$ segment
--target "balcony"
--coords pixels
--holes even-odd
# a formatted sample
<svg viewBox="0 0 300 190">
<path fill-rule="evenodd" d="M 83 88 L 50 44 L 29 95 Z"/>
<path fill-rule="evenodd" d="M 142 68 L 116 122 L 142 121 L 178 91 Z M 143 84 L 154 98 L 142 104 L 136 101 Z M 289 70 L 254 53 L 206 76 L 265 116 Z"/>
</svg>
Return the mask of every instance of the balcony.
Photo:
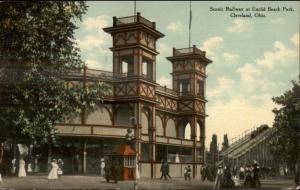
<svg viewBox="0 0 300 190">
<path fill-rule="evenodd" d="M 138 11 L 137 15 L 132 16 L 124 17 L 119 18 L 113 17 L 113 24 L 114 28 L 116 26 L 122 26 L 127 24 L 140 23 L 141 23 L 151 28 L 155 29 L 155 22 L 152 22 L 148 20 L 141 16 L 140 17 L 140 13 Z"/>
<path fill-rule="evenodd" d="M 158 85 L 156 89 L 157 89 L 157 91 L 162 93 L 165 94 L 174 96 L 178 96 L 178 93 L 177 92 L 173 90 L 168 88 L 165 86 Z"/>
<path fill-rule="evenodd" d="M 177 49 L 173 48 L 173 56 L 179 56 L 191 54 L 197 54 L 205 57 L 206 52 L 204 51 L 199 50 L 201 49 L 196 48 L 195 44 L 193 47 L 185 48 Z"/>
</svg>

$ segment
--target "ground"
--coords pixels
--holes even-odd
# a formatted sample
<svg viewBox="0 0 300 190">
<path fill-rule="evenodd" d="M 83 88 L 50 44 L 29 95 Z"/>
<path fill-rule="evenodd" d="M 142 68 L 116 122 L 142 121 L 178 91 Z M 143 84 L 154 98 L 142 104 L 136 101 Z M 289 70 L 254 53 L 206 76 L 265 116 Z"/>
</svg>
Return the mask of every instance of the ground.
<svg viewBox="0 0 300 190">
<path fill-rule="evenodd" d="M 58 180 L 48 180 L 46 176 L 29 176 L 24 178 L 10 177 L 4 178 L 0 190 L 18 190 L 20 189 L 25 190 L 29 189 L 33 190 L 46 189 L 61 189 L 65 190 L 70 189 L 74 189 L 97 190 L 101 189 L 106 190 L 134 190 L 134 181 L 120 181 L 116 184 L 112 182 L 110 183 L 106 183 L 104 178 L 96 176 L 64 176 Z M 197 180 L 185 181 L 181 178 L 177 178 L 173 179 L 167 181 L 158 179 L 148 179 L 144 178 L 137 181 L 139 190 L 145 189 L 149 190 L 160 189 L 167 190 L 172 189 L 177 190 L 181 189 L 188 190 L 211 190 L 213 183 L 209 182 L 204 182 Z M 293 181 L 290 179 L 274 179 L 272 180 L 262 180 L 262 188 L 259 189 L 268 190 L 287 190 L 293 188 Z"/>
</svg>

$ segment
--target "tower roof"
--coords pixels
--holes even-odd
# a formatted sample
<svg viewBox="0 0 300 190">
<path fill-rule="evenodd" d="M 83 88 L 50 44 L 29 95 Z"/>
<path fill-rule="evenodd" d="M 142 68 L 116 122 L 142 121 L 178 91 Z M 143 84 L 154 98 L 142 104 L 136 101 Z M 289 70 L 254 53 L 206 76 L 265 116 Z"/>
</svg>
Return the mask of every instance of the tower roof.
<svg viewBox="0 0 300 190">
<path fill-rule="evenodd" d="M 112 27 L 108 27 L 103 29 L 105 32 L 110 33 L 112 34 L 120 31 L 121 30 L 123 31 L 135 29 L 140 29 L 147 30 L 147 32 L 151 33 L 154 37 L 159 38 L 163 37 L 165 35 L 164 34 L 156 30 L 156 23 L 154 22 L 152 22 L 141 16 L 139 12 L 136 15 L 125 17 L 118 18 L 114 16 L 113 19 L 113 25 Z"/>
<path fill-rule="evenodd" d="M 171 57 L 167 57 L 167 59 L 171 61 L 176 60 L 184 60 L 194 58 L 202 59 L 206 64 L 212 63 L 212 61 L 206 57 L 206 52 L 201 50 L 194 45 L 193 46 L 193 47 L 177 49 L 175 48 L 173 48 L 173 55 Z"/>
</svg>

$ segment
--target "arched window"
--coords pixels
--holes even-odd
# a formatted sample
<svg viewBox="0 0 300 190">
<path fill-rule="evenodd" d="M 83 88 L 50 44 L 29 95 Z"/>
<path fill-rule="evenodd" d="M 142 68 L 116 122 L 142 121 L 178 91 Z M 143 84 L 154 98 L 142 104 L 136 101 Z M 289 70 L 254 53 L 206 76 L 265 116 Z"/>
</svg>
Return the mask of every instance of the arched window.
<svg viewBox="0 0 300 190">
<path fill-rule="evenodd" d="M 132 125 L 130 119 L 132 116 L 133 118 L 133 110 L 127 105 L 121 105 L 117 110 L 117 112 L 115 116 L 115 125 L 123 125 L 130 126 Z"/>
<path fill-rule="evenodd" d="M 87 120 L 86 118 L 86 123 L 89 124 L 107 125 L 111 125 L 111 121 L 110 116 L 108 111 L 103 105 L 99 105 L 99 108 L 95 111 L 88 115 Z"/>
<path fill-rule="evenodd" d="M 191 127 L 189 123 L 187 123 L 184 130 L 184 139 L 189 139 L 190 141 L 191 137 Z"/>
<path fill-rule="evenodd" d="M 167 122 L 166 129 L 166 136 L 171 137 L 176 137 L 176 128 L 175 123 L 173 119 L 169 119 Z"/>
<path fill-rule="evenodd" d="M 196 131 L 197 129 L 196 133 L 197 137 L 196 137 L 199 142 L 200 140 L 200 126 L 198 122 L 197 123 L 196 128 L 197 126 Z"/>
<path fill-rule="evenodd" d="M 143 110 L 142 113 L 142 127 L 141 132 L 144 134 L 148 134 L 149 126 L 149 115 L 150 115 L 148 110 Z"/>
<path fill-rule="evenodd" d="M 165 135 L 164 134 L 163 124 L 161 118 L 158 116 L 156 116 L 156 135 L 161 136 Z"/>
</svg>

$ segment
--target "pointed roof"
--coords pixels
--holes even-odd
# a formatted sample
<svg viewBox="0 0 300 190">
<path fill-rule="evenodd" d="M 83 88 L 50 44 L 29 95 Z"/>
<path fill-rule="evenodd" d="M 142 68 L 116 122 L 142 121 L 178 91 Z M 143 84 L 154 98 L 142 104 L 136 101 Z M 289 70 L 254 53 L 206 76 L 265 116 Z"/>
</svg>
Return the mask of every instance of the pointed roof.
<svg viewBox="0 0 300 190">
<path fill-rule="evenodd" d="M 135 155 L 135 151 L 128 145 L 122 145 L 118 147 L 117 148 L 115 151 L 115 155 L 118 155 L 123 156 L 121 155 L 128 156 Z"/>
</svg>

